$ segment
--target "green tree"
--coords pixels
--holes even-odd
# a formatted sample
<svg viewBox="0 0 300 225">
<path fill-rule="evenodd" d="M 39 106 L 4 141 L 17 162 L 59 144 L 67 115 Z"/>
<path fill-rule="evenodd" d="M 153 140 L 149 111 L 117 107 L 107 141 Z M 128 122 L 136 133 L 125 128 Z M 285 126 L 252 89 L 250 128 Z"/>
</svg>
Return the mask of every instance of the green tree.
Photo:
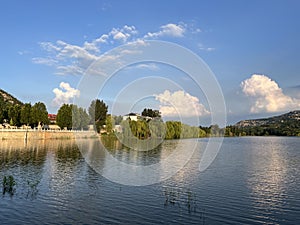
<svg viewBox="0 0 300 225">
<path fill-rule="evenodd" d="M 35 126 L 43 124 L 49 124 L 48 113 L 45 104 L 41 102 L 38 102 L 34 104 L 31 109 L 31 116 L 33 125 Z"/>
<path fill-rule="evenodd" d="M 205 131 L 206 130 L 204 130 L 200 128 L 199 129 L 199 137 L 206 137 L 207 135 Z"/>
<path fill-rule="evenodd" d="M 164 138 L 169 139 L 178 139 L 182 137 L 182 130 L 183 130 L 182 128 L 183 126 L 181 122 L 177 121 L 167 121 L 166 124 L 166 137 Z"/>
<path fill-rule="evenodd" d="M 20 116 L 20 120 L 22 124 L 26 124 L 28 127 L 31 123 L 31 104 L 29 103 L 27 103 L 22 106 Z"/>
<path fill-rule="evenodd" d="M 120 125 L 121 125 L 122 129 L 122 134 L 123 138 L 127 138 L 132 136 L 133 135 L 132 133 L 130 121 L 131 122 L 130 120 L 123 120 Z"/>
<path fill-rule="evenodd" d="M 63 104 L 58 111 L 57 115 L 56 120 L 57 125 L 62 129 L 66 128 L 68 129 L 72 129 L 72 106 L 68 104 Z"/>
<path fill-rule="evenodd" d="M 113 119 L 115 123 L 115 125 L 120 125 L 123 119 L 123 117 L 119 115 L 120 116 L 113 116 Z"/>
<path fill-rule="evenodd" d="M 137 121 L 131 120 L 129 119 L 128 121 L 130 126 L 131 134 L 137 137 L 138 136 L 138 132 Z"/>
<path fill-rule="evenodd" d="M 150 132 L 148 124 L 145 120 L 138 120 L 137 123 L 137 131 L 136 136 L 140 139 L 145 139 L 149 137 L 150 136 Z"/>
<path fill-rule="evenodd" d="M 72 104 L 70 106 L 72 110 L 72 128 L 74 129 L 85 130 L 89 127 L 88 126 L 90 120 L 89 116 L 86 111 L 86 110 L 82 108 Z"/>
<path fill-rule="evenodd" d="M 19 126 L 21 125 L 20 118 L 21 110 L 21 106 L 19 105 L 11 105 L 8 110 L 8 114 L 10 121 L 10 125 L 13 126 Z"/>
<path fill-rule="evenodd" d="M 84 129 L 84 130 L 88 129 L 89 121 L 90 123 L 90 118 L 88 114 L 85 109 L 84 110 L 81 106 L 79 109 L 79 114 L 81 119 L 80 124 L 80 129 Z"/>
<path fill-rule="evenodd" d="M 101 99 L 101 101 L 98 99 L 92 101 L 90 106 L 88 110 L 91 120 L 92 123 L 95 124 L 97 132 L 100 132 L 101 129 L 105 124 L 108 108 L 108 107 Z"/>
<path fill-rule="evenodd" d="M 171 121 L 167 121 L 166 124 L 166 134 L 165 138 L 168 139 L 174 139 L 175 135 L 175 130 L 173 124 L 173 122 Z"/>
<path fill-rule="evenodd" d="M 181 137 L 182 129 L 182 123 L 178 121 L 174 121 L 173 123 L 174 123 L 173 127 L 174 125 L 175 134 L 174 139 L 179 139 Z"/>
<path fill-rule="evenodd" d="M 6 105 L 1 95 L 0 98 L 0 123 L 2 123 L 5 118 L 4 112 L 5 112 Z"/>
<path fill-rule="evenodd" d="M 156 138 L 165 138 L 166 132 L 166 126 L 162 120 L 158 119 L 153 119 L 148 122 L 149 130 L 149 131 L 151 135 L 151 137 Z"/>
<path fill-rule="evenodd" d="M 106 120 L 106 132 L 109 134 L 113 132 L 114 123 L 114 119 L 113 116 L 109 115 L 107 115 Z"/>
<path fill-rule="evenodd" d="M 220 129 L 218 125 L 216 123 L 215 125 L 211 125 L 210 128 L 210 134 L 213 136 L 219 136 L 220 134 Z"/>
<path fill-rule="evenodd" d="M 142 116 L 146 116 L 145 117 L 147 116 L 153 118 L 161 118 L 161 114 L 159 110 L 155 110 L 147 108 L 145 108 L 142 112 Z"/>
</svg>

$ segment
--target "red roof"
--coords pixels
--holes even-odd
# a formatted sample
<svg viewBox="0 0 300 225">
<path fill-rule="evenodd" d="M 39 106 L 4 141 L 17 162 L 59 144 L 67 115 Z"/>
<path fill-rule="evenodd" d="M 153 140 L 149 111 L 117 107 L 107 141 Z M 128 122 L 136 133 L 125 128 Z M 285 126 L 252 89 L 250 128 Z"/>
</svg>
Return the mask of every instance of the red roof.
<svg viewBox="0 0 300 225">
<path fill-rule="evenodd" d="M 57 115 L 55 114 L 48 114 L 48 119 L 50 120 L 54 120 L 52 121 L 56 120 Z"/>
</svg>

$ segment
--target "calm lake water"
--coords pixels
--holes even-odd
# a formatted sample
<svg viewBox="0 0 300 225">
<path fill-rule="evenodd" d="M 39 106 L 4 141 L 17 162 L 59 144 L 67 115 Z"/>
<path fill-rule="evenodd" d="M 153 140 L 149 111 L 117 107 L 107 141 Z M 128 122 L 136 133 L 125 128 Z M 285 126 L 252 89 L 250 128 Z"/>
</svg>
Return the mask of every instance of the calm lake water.
<svg viewBox="0 0 300 225">
<path fill-rule="evenodd" d="M 199 159 L 209 139 L 189 140 L 183 140 L 189 142 L 197 142 L 197 148 L 192 158 L 185 167 L 172 177 L 160 183 L 146 186 L 127 186 L 112 182 L 102 176 L 89 166 L 79 150 L 75 141 L 69 140 L 38 141 L 31 143 L 0 141 L 0 179 L 11 174 L 16 180 L 15 192 L 12 197 L 8 192 L 2 195 L 0 201 L 0 224 L 300 224 L 300 138 L 270 137 L 246 137 L 244 138 L 225 138 L 221 150 L 209 168 L 203 172 L 199 172 Z M 111 155 L 128 163 L 141 165 L 157 163 L 165 155 L 171 154 L 173 148 L 179 144 L 175 141 L 167 141 L 153 151 L 133 153 L 130 149 L 125 149 L 118 143 L 106 140 L 106 145 L 111 149 Z M 190 151 L 182 145 L 183 151 Z"/>
</svg>

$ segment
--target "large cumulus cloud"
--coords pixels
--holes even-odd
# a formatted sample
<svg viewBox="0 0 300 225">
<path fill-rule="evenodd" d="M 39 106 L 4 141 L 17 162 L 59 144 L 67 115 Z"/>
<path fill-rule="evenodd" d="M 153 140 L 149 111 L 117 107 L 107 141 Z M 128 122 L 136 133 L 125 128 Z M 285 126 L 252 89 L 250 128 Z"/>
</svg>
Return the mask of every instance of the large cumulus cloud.
<svg viewBox="0 0 300 225">
<path fill-rule="evenodd" d="M 269 112 L 278 112 L 296 109 L 300 107 L 300 99 L 296 99 L 284 94 L 283 91 L 275 81 L 264 75 L 257 74 L 253 74 L 249 79 L 244 80 L 241 84 L 242 92 L 247 96 L 252 98 L 252 105 L 250 109 L 252 113 Z"/>
</svg>

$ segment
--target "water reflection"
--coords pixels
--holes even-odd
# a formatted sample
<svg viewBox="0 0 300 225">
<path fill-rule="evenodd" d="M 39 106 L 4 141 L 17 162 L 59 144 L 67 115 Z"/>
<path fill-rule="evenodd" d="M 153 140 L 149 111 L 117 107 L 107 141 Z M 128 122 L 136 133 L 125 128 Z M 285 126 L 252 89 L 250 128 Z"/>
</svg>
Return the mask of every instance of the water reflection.
<svg viewBox="0 0 300 225">
<path fill-rule="evenodd" d="M 169 179 L 157 184 L 141 187 L 123 186 L 110 181 L 99 175 L 98 170 L 102 170 L 104 174 L 113 171 L 119 176 L 128 179 L 127 170 L 122 171 L 111 162 L 111 158 L 135 166 L 141 165 L 158 167 L 162 171 L 172 168 L 156 163 L 162 160 L 167 160 L 172 165 L 184 162 L 186 152 L 193 147 L 189 140 L 179 141 L 166 141 L 153 151 L 145 152 L 139 152 L 125 148 L 117 140 L 105 140 L 108 151 L 99 151 L 101 146 L 98 140 L 83 139 L 78 142 L 74 140 L 63 140 L 33 141 L 28 143 L 7 141 L 0 142 L 0 178 L 12 175 L 16 181 L 15 192 L 11 198 L 7 193 L 0 199 L 0 218 L 1 224 L 38 224 L 179 224 L 298 224 L 300 208 L 299 175 L 299 139 L 292 139 L 270 138 L 266 139 L 252 138 L 232 138 L 224 140 L 225 144 L 219 156 L 211 167 L 203 173 L 199 173 L 198 167 L 201 156 L 201 148 L 205 147 L 206 142 L 202 139 L 199 145 L 200 153 L 196 152 L 186 166 Z M 94 171 L 86 162 L 86 158 L 98 168 Z M 176 159 L 172 161 L 170 157 L 179 146 Z M 151 174 L 143 173 L 144 179 L 151 179 Z M 80 152 L 78 147 L 81 143 L 84 151 Z"/>
<path fill-rule="evenodd" d="M 95 139 L 78 139 L 77 143 L 82 154 L 88 164 L 96 171 L 111 181 L 127 185 L 132 185 L 136 186 L 153 184 L 163 180 L 165 180 L 176 174 L 189 161 L 197 146 L 197 142 L 193 140 L 188 140 L 166 141 L 149 151 L 139 151 L 127 148 L 115 142 L 111 143 L 106 140 L 105 144 L 111 147 L 118 146 L 118 149 L 107 149 L 101 140 Z"/>
<path fill-rule="evenodd" d="M 8 141 L 2 140 L 0 143 L 0 167 L 4 169 L 3 167 L 10 167 L 10 165 L 15 165 L 13 164 L 22 165 L 33 164 L 40 165 L 42 164 L 46 157 L 46 150 L 45 146 L 43 142 L 34 142 L 28 143 L 20 141 Z"/>
<path fill-rule="evenodd" d="M 82 158 L 74 140 L 34 140 L 25 142 L 17 140 L 2 140 L 0 143 L 0 179 L 6 176 L 13 176 L 16 181 L 16 193 L 19 197 L 23 197 L 31 199 L 35 199 L 38 195 L 41 184 L 46 175 L 50 174 L 50 181 L 53 173 L 60 173 L 59 177 L 61 181 L 66 181 L 69 176 L 74 172 L 73 168 L 80 158 Z M 66 185 L 64 182 L 57 186 Z M 55 185 L 60 182 L 55 181 Z M 61 173 L 63 169 L 65 173 Z"/>
<path fill-rule="evenodd" d="M 251 174 L 248 180 L 248 185 L 251 191 L 253 200 L 254 207 L 267 213 L 265 215 L 267 219 L 272 220 L 272 218 L 268 218 L 272 211 L 279 208 L 282 208 L 285 203 L 285 200 L 287 196 L 287 184 L 289 181 L 289 176 L 287 172 L 288 161 L 286 156 L 287 152 L 286 146 L 280 138 L 266 138 L 258 143 L 257 141 L 249 146 L 254 146 L 251 150 L 252 157 L 251 159 L 252 165 Z"/>
</svg>

